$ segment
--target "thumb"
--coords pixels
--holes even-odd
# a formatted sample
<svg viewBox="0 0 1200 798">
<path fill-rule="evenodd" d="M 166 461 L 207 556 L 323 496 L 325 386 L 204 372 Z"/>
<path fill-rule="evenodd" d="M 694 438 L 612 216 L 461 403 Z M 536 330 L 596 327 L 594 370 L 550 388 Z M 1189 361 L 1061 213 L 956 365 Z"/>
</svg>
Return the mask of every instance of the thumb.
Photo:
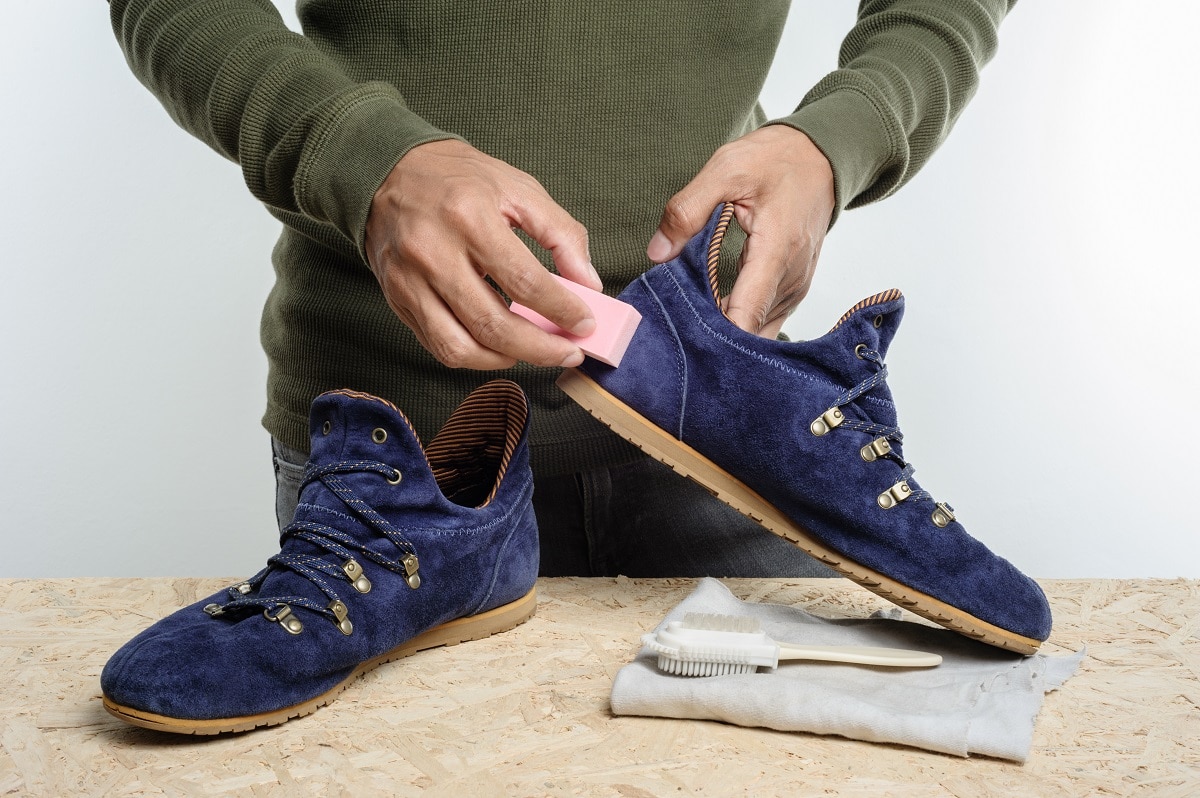
<svg viewBox="0 0 1200 798">
<path fill-rule="evenodd" d="M 703 229 L 717 204 L 726 199 L 721 194 L 723 189 L 716 180 L 712 179 L 708 170 L 704 169 L 686 186 L 667 202 L 657 230 L 652 237 L 647 249 L 647 258 L 654 263 L 663 263 L 677 256 L 691 238 Z"/>
</svg>

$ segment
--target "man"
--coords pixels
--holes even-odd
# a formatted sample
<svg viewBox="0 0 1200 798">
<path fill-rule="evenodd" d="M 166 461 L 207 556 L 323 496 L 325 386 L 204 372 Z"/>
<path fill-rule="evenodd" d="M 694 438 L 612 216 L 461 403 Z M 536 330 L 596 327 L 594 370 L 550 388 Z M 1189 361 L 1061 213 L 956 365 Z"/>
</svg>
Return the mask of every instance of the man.
<svg viewBox="0 0 1200 798">
<path fill-rule="evenodd" d="M 576 282 L 615 293 L 650 264 L 671 259 L 704 224 L 717 202 L 731 200 L 746 238 L 726 246 L 722 285 L 728 317 L 747 331 L 773 338 L 809 288 L 822 240 L 839 210 L 883 198 L 908 180 L 942 141 L 978 83 L 978 70 L 995 52 L 997 26 L 1012 4 L 1003 0 L 866 0 L 840 52 L 840 67 L 807 93 L 796 112 L 769 125 L 756 101 L 788 13 L 785 0 L 704 0 L 684 3 L 420 2 L 301 0 L 297 8 L 305 35 L 289 32 L 268 0 L 112 0 L 112 23 L 135 74 L 159 97 L 177 122 L 241 166 L 249 188 L 285 226 L 273 256 L 278 280 L 264 310 L 262 335 L 270 366 L 265 425 L 274 438 L 281 524 L 289 520 L 307 445 L 307 404 L 324 389 L 350 387 L 384 396 L 400 405 L 427 439 L 468 391 L 499 368 L 523 385 L 534 407 L 533 447 L 543 575 L 802 575 L 826 572 L 800 552 L 637 453 L 565 399 L 552 385 L 559 367 L 581 362 L 579 348 L 512 315 L 497 290 L 580 335 L 595 327 L 584 304 L 550 279 L 547 266 Z"/>
</svg>

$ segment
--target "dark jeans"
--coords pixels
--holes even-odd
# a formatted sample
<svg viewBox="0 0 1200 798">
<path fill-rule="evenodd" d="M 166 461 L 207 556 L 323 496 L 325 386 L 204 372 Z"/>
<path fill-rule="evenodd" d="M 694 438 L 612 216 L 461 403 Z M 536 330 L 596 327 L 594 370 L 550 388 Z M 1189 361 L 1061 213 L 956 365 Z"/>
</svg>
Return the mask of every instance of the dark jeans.
<svg viewBox="0 0 1200 798">
<path fill-rule="evenodd" d="M 648 458 L 626 465 L 552 477 L 535 478 L 534 505 L 541 536 L 541 576 L 720 577 L 775 577 L 838 576 L 835 572 L 721 502 L 695 483 L 680 477 L 656 461 Z M 276 513 L 281 528 L 292 519 L 306 459 L 302 453 L 272 441 L 277 486 Z"/>
</svg>

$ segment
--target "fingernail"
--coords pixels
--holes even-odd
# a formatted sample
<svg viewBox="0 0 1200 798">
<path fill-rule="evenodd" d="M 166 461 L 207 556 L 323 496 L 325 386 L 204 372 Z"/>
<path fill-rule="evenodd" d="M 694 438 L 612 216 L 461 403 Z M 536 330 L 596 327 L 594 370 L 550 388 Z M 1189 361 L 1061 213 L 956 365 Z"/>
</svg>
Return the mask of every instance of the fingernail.
<svg viewBox="0 0 1200 798">
<path fill-rule="evenodd" d="M 575 350 L 572 354 L 568 355 L 561 363 L 561 367 L 566 368 L 572 368 L 583 364 L 584 356 L 581 350 Z"/>
<path fill-rule="evenodd" d="M 602 287 L 602 281 L 597 271 L 590 260 L 586 263 L 594 282 L 598 285 Z"/>
<path fill-rule="evenodd" d="M 581 321 L 574 326 L 571 330 L 572 334 L 579 337 L 587 337 L 594 333 L 596 329 L 596 320 L 589 318 Z"/>
<path fill-rule="evenodd" d="M 671 242 L 661 231 L 657 231 L 652 238 L 647 249 L 647 255 L 650 260 L 655 263 L 660 263 L 666 260 L 671 250 Z"/>
</svg>

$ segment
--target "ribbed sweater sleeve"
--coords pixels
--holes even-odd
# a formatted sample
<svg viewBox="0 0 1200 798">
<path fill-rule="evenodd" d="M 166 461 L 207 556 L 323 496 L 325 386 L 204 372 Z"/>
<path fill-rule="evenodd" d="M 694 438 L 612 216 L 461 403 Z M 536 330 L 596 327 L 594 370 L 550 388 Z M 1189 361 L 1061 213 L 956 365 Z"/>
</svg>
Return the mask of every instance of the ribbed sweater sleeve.
<svg viewBox="0 0 1200 798">
<path fill-rule="evenodd" d="M 396 162 L 414 145 L 452 137 L 411 112 L 397 89 L 384 81 L 355 82 L 341 66 L 302 36 L 289 30 L 269 0 L 110 0 L 111 23 L 134 75 L 156 96 L 179 125 L 240 166 L 251 193 L 269 207 L 331 225 L 353 242 L 362 255 L 365 224 L 373 194 Z"/>
<path fill-rule="evenodd" d="M 822 151 L 833 165 L 838 209 L 855 207 L 887 197 L 910 179 L 941 144 L 978 86 L 980 69 L 996 52 L 998 26 L 1016 0 L 862 0 L 857 21 L 841 46 L 837 68 L 810 90 L 794 113 L 771 123 L 787 124 L 805 132 Z"/>
</svg>

